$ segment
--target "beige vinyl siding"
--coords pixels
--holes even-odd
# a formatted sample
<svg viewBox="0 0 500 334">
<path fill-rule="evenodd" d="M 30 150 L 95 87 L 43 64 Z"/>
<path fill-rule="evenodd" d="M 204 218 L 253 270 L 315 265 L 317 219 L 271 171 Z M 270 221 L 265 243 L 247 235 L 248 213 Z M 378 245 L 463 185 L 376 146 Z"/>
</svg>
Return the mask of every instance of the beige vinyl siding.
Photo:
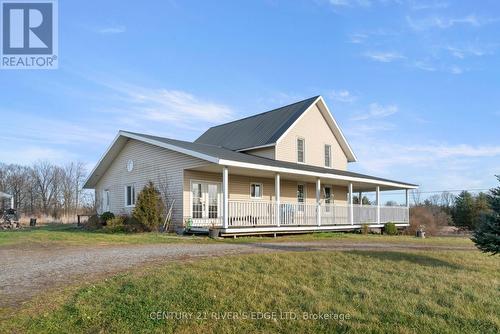
<svg viewBox="0 0 500 334">
<path fill-rule="evenodd" d="M 275 150 L 274 145 L 273 147 L 269 147 L 256 149 L 245 151 L 244 152 L 244 153 L 251 154 L 253 155 L 271 159 L 275 159 Z"/>
<path fill-rule="evenodd" d="M 175 226 L 180 226 L 182 223 L 182 217 L 183 199 L 182 195 L 183 183 L 183 169 L 206 165 L 206 161 L 183 154 L 131 139 L 127 143 L 101 178 L 95 187 L 96 195 L 96 202 L 100 212 L 102 212 L 102 203 L 101 199 L 103 190 L 107 189 L 110 193 L 110 211 L 116 214 L 130 214 L 133 209 L 125 206 L 125 186 L 132 184 L 135 186 L 136 197 L 148 181 L 158 182 L 159 178 L 163 178 L 167 177 L 168 181 L 169 191 L 175 200 L 173 212 L 173 221 Z M 131 172 L 127 172 L 127 162 L 132 159 L 134 166 Z"/>
<path fill-rule="evenodd" d="M 291 162 L 297 162 L 297 138 L 301 138 L 305 139 L 305 164 L 314 166 L 325 167 L 324 148 L 325 144 L 331 145 L 331 152 L 332 168 L 343 170 L 347 170 L 347 158 L 337 140 L 317 106 L 315 105 L 310 108 L 288 132 L 279 141 L 276 146 L 276 159 Z"/>
<path fill-rule="evenodd" d="M 259 201 L 275 201 L 275 192 L 274 179 L 239 175 L 229 174 L 229 200 L 236 200 Z M 191 213 L 191 181 L 199 181 L 222 182 L 222 175 L 218 173 L 210 173 L 198 171 L 184 170 L 184 191 L 183 196 L 184 210 L 183 214 L 184 218 L 190 217 Z M 306 185 L 306 203 L 311 204 L 316 203 L 316 185 L 312 183 L 294 181 L 283 179 L 281 181 L 281 203 L 297 203 L 297 184 L 302 183 Z M 333 202 L 338 203 L 345 204 L 347 196 L 347 188 L 340 186 L 332 186 Z M 261 199 L 252 199 L 250 196 L 250 183 L 263 183 L 263 195 Z M 323 190 L 321 194 L 323 199 Z"/>
</svg>

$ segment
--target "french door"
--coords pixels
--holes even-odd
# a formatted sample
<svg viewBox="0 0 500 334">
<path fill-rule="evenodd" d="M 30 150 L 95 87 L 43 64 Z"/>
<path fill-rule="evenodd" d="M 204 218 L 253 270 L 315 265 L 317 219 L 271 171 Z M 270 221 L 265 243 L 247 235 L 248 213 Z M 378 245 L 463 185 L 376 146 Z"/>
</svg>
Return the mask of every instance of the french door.
<svg viewBox="0 0 500 334">
<path fill-rule="evenodd" d="M 204 225 L 210 226 L 212 223 L 217 224 L 222 213 L 221 210 L 221 183 L 200 181 L 191 181 L 191 215 L 193 222 L 197 224 L 197 226 Z"/>
</svg>

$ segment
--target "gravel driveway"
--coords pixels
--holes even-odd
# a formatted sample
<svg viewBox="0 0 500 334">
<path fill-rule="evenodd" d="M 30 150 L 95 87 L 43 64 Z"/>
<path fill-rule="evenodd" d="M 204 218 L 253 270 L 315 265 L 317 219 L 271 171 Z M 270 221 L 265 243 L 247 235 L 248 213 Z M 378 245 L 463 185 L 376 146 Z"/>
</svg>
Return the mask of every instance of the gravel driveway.
<svg viewBox="0 0 500 334">
<path fill-rule="evenodd" d="M 310 241 L 308 242 L 279 242 L 240 244 L 221 243 L 213 244 L 171 244 L 137 245 L 44 248 L 33 250 L 24 250 L 5 248 L 0 248 L 0 306 L 14 306 L 35 296 L 40 293 L 82 280 L 87 280 L 115 273 L 153 262 L 157 263 L 201 257 L 232 255 L 237 254 L 290 251 L 335 250 L 363 250 L 442 249 L 471 250 L 471 247 L 455 247 L 406 244 L 362 243 L 351 243 L 335 241 Z"/>
</svg>

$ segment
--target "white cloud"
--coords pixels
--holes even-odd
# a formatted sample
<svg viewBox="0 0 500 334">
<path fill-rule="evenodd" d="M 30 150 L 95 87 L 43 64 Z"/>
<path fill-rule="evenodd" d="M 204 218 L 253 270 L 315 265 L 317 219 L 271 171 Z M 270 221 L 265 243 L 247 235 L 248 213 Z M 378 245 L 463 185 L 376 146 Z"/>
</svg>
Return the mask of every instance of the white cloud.
<svg viewBox="0 0 500 334">
<path fill-rule="evenodd" d="M 436 68 L 427 62 L 423 61 L 417 61 L 412 65 L 417 68 L 426 71 L 433 72 L 437 70 Z"/>
<path fill-rule="evenodd" d="M 364 137 L 354 137 L 353 146 L 360 161 L 355 165 L 358 171 L 404 181 L 420 184 L 431 190 L 450 189 L 485 188 L 490 187 L 494 181 L 493 173 L 484 172 L 492 167 L 494 171 L 500 160 L 500 145 L 481 145 L 453 144 L 429 142 L 422 144 L 408 144 L 396 143 Z"/>
<path fill-rule="evenodd" d="M 405 57 L 399 53 L 395 52 L 387 52 L 375 51 L 365 52 L 364 56 L 374 61 L 387 63 L 392 62 L 398 60 L 404 59 Z"/>
<path fill-rule="evenodd" d="M 58 149 L 33 145 L 11 148 L 13 147 L 1 147 L 4 145 L 0 145 L 0 161 L 6 163 L 12 163 L 16 164 L 29 165 L 37 161 L 44 160 L 50 161 L 56 163 L 64 163 L 78 160 L 76 154 L 63 149 Z"/>
<path fill-rule="evenodd" d="M 95 29 L 96 32 L 102 34 L 107 35 L 118 34 L 126 32 L 126 27 L 123 25 L 112 25 L 114 26 L 103 27 Z"/>
<path fill-rule="evenodd" d="M 415 19 L 409 16 L 406 17 L 407 22 L 411 29 L 416 31 L 420 31 L 429 29 L 433 28 L 446 29 L 451 28 L 455 26 L 462 25 L 477 27 L 488 24 L 498 21 L 498 18 L 487 18 L 479 17 L 474 14 L 472 14 L 462 17 L 455 18 L 438 16 L 432 16 L 420 19 Z"/>
<path fill-rule="evenodd" d="M 463 69 L 457 66 L 453 66 L 449 68 L 449 72 L 456 75 L 462 74 L 464 71 Z"/>
<path fill-rule="evenodd" d="M 329 98 L 335 101 L 345 103 L 350 103 L 354 102 L 357 98 L 357 96 L 353 95 L 350 91 L 346 90 L 334 90 L 327 94 Z"/>
<path fill-rule="evenodd" d="M 111 140 L 113 136 L 107 133 L 105 127 L 100 127 L 101 121 L 96 123 L 87 121 L 83 124 L 76 120 L 72 121 L 64 121 L 56 118 L 56 116 L 51 118 L 48 116 L 43 118 L 32 114 L 17 112 L 18 115 L 10 120 L 10 126 L 3 129 L 0 135 L 0 139 L 11 140 L 40 144 L 40 143 L 49 144 L 53 144 L 88 143 L 93 144 Z M 15 114 L 15 111 L 11 111 L 7 114 Z M 19 129 L 23 129 L 22 133 L 19 133 Z"/>
<path fill-rule="evenodd" d="M 477 57 L 483 56 L 491 52 L 487 51 L 486 51 L 476 46 L 459 47 L 453 46 L 448 46 L 444 48 L 451 53 L 450 54 L 454 57 L 461 59 L 463 59 L 469 56 L 479 56 Z"/>
<path fill-rule="evenodd" d="M 432 10 L 448 8 L 449 7 L 449 3 L 445 2 L 427 2 L 427 3 L 411 1 L 410 4 L 410 8 L 413 10 Z"/>
<path fill-rule="evenodd" d="M 133 89 L 125 91 L 132 102 L 143 108 L 145 117 L 151 120 L 158 121 L 170 121 L 185 118 L 183 117 L 198 119 L 212 123 L 226 121 L 231 118 L 232 112 L 230 108 L 224 105 L 208 101 L 203 100 L 190 93 L 178 90 L 158 89 L 146 89 L 137 87 Z"/>
<path fill-rule="evenodd" d="M 359 7 L 357 6 L 364 7 L 370 7 L 372 3 L 372 1 L 368 0 L 329 0 L 329 3 L 334 6 L 339 7 Z"/>
<path fill-rule="evenodd" d="M 357 121 L 370 119 L 377 118 L 383 118 L 389 116 L 398 112 L 398 107 L 395 105 L 388 105 L 384 106 L 377 103 L 371 103 L 369 106 L 369 110 L 365 113 L 355 116 L 350 120 Z"/>
</svg>

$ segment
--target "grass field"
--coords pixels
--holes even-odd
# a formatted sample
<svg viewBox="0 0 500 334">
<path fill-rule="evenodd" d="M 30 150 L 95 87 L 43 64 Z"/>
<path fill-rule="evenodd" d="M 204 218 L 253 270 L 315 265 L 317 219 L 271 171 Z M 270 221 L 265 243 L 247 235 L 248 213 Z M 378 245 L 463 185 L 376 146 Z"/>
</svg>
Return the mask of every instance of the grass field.
<svg viewBox="0 0 500 334">
<path fill-rule="evenodd" d="M 44 246 L 74 246 L 120 244 L 146 244 L 187 242 L 191 243 L 228 242 L 246 243 L 271 241 L 275 242 L 298 241 L 335 240 L 350 242 L 369 242 L 408 243 L 422 244 L 423 240 L 408 236 L 393 236 L 371 235 L 367 236 L 351 233 L 329 232 L 281 236 L 277 238 L 267 237 L 239 237 L 235 239 L 230 238 L 216 241 L 202 236 L 178 236 L 174 234 L 154 233 L 124 234 L 112 234 L 101 232 L 91 232 L 80 229 L 73 225 L 52 224 L 41 227 L 10 231 L 0 231 L 0 246 L 24 246 L 29 247 Z M 425 244 L 434 245 L 465 246 L 472 246 L 472 242 L 468 239 L 463 237 L 433 237 L 425 240 Z"/>
<path fill-rule="evenodd" d="M 0 332 L 65 333 L 118 333 L 179 332 L 184 333 L 275 332 L 288 333 L 303 332 L 428 333 L 500 333 L 500 263 L 497 257 L 491 257 L 475 251 L 437 251 L 385 252 L 351 251 L 347 252 L 308 252 L 259 255 L 243 255 L 192 262 L 163 265 L 119 275 L 99 282 L 70 288 L 53 295 L 40 297 L 16 311 L 15 316 L 1 322 Z M 344 317 L 344 321 L 331 319 L 305 320 L 304 313 L 311 315 L 328 314 L 332 317 Z M 181 316 L 184 311 L 184 319 L 166 319 L 170 317 Z M 265 314 L 271 319 L 253 319 Z"/>
</svg>

